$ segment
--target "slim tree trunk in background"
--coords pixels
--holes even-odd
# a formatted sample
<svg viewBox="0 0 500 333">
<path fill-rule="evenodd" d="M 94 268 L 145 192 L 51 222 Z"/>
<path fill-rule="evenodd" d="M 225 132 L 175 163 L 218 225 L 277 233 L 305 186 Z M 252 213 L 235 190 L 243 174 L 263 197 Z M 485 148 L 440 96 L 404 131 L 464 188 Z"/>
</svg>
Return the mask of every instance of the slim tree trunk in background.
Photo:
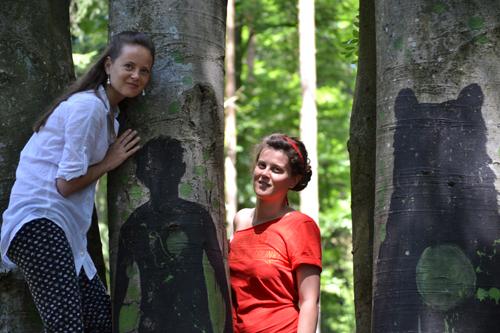
<svg viewBox="0 0 500 333">
<path fill-rule="evenodd" d="M 225 150 L 226 154 L 225 161 L 225 189 L 226 215 L 227 231 L 230 236 L 233 230 L 232 223 L 237 210 L 237 184 L 236 161 L 237 138 L 236 127 L 236 83 L 235 62 L 236 58 L 235 31 L 235 0 L 228 0 L 227 11 L 226 32 L 225 71 L 226 78 L 225 89 Z"/>
<path fill-rule="evenodd" d="M 498 21 L 500 1 L 418 1 L 406 2 L 386 0 L 376 2 L 377 33 L 377 129 L 376 183 L 373 315 L 373 332 L 496 332 L 500 326 L 500 216 L 497 202 L 500 185 L 500 158 L 498 149 L 500 145 L 500 63 L 498 59 L 500 48 L 500 28 Z"/>
<path fill-rule="evenodd" d="M 114 329 L 118 332 L 231 332 L 231 316 L 226 268 L 227 240 L 224 225 L 223 152 L 223 104 L 226 1 L 209 0 L 133 2 L 123 0 L 112 0 L 110 10 L 111 35 L 127 29 L 143 31 L 153 37 L 157 50 L 152 79 L 145 96 L 122 112 L 121 127 L 138 129 L 141 138 L 143 149 L 108 177 L 108 188 Z"/>
<path fill-rule="evenodd" d="M 95 205 L 94 206 L 91 224 L 87 233 L 87 248 L 97 270 L 97 273 L 103 283 L 106 287 L 108 286 L 107 282 L 106 269 L 103 252 L 103 248 L 99 228 L 99 221 L 97 209 Z"/>
<path fill-rule="evenodd" d="M 360 0 L 359 19 L 359 43 L 357 77 L 350 126 L 349 150 L 351 170 L 351 194 L 353 254 L 355 307 L 356 317 L 356 333 L 369 333 L 371 329 L 372 289 L 373 232 L 375 196 L 375 161 L 376 139 L 376 60 L 374 0 Z"/>
<path fill-rule="evenodd" d="M 69 2 L 62 0 L 52 1 L 42 0 L 38 1 L 10 0 L 2 3 L 3 8 L 0 12 L 0 114 L 1 121 L 0 142 L 0 210 L 1 214 L 7 208 L 10 192 L 14 180 L 20 152 L 32 133 L 31 127 L 35 121 L 46 109 L 51 100 L 56 97 L 73 77 L 69 28 Z M 27 333 L 41 331 L 41 321 L 35 309 L 26 285 L 19 271 L 8 271 L 0 264 L 0 333 L 20 332 Z"/>
<path fill-rule="evenodd" d="M 302 92 L 302 103 L 300 121 L 300 136 L 307 148 L 311 162 L 312 173 L 312 177 L 306 189 L 300 192 L 300 210 L 304 213 L 310 216 L 319 224 L 318 172 L 317 149 L 317 119 L 316 96 L 316 69 L 315 26 L 314 16 L 315 10 L 314 1 L 308 0 L 299 0 L 299 33 L 300 55 L 300 72 Z"/>
<path fill-rule="evenodd" d="M 302 96 L 302 103 L 300 115 L 300 137 L 307 149 L 312 171 L 312 177 L 307 187 L 300 192 L 300 211 L 308 215 L 312 218 L 319 224 L 319 204 L 318 181 L 317 126 L 316 89 L 316 58 L 315 35 L 315 3 L 311 0 L 299 0 L 298 5 L 299 39 L 300 73 Z M 319 319 L 316 331 L 320 332 L 320 321 Z"/>
</svg>

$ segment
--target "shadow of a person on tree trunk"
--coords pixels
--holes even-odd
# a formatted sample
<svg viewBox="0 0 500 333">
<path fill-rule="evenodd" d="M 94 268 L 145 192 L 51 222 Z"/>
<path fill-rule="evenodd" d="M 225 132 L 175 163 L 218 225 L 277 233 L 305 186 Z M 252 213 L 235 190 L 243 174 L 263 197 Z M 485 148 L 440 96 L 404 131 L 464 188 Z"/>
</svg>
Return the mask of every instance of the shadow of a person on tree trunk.
<svg viewBox="0 0 500 333">
<path fill-rule="evenodd" d="M 493 332 L 500 328 L 500 290 L 500 261 L 497 254 L 500 250 L 500 219 L 498 211 L 494 171 L 490 168 L 491 160 L 486 151 L 487 129 L 481 113 L 484 96 L 480 87 L 476 83 L 463 88 L 456 100 L 451 100 L 440 103 L 419 103 L 412 89 L 404 89 L 399 92 L 395 104 L 396 125 L 394 135 L 394 156 L 393 189 L 385 232 L 379 251 L 375 271 L 373 332 Z"/>
<path fill-rule="evenodd" d="M 158 137 L 146 143 L 136 156 L 137 165 L 136 176 L 150 190 L 150 200 L 135 210 L 120 229 L 119 244 L 113 298 L 114 328 L 121 333 L 133 330 L 140 332 L 212 332 L 218 324 L 226 331 L 231 331 L 230 305 L 222 254 L 217 239 L 215 226 L 208 211 L 201 205 L 179 198 L 178 188 L 186 167 L 183 161 L 184 149 L 179 141 L 168 137 Z M 214 295 L 225 303 L 225 309 L 211 309 L 209 303 Z"/>
</svg>

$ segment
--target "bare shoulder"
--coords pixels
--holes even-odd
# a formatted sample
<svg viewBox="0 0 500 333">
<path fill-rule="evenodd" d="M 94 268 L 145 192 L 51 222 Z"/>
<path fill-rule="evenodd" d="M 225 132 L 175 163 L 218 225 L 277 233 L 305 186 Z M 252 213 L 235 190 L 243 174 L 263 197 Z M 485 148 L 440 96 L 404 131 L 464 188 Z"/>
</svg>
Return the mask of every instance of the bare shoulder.
<svg viewBox="0 0 500 333">
<path fill-rule="evenodd" d="M 234 231 L 245 229 L 251 226 L 252 224 L 252 220 L 254 209 L 255 208 L 245 208 L 238 211 L 235 216 L 233 224 L 234 224 Z"/>
</svg>

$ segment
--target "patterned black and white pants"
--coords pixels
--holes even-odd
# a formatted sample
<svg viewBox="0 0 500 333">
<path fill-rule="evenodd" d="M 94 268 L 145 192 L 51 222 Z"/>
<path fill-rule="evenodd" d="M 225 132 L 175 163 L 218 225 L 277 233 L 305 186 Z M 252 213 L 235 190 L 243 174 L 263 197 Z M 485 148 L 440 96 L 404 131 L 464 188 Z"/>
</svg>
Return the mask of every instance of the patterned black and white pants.
<svg viewBox="0 0 500 333">
<path fill-rule="evenodd" d="M 74 260 L 70 246 L 63 230 L 50 220 L 44 219 L 37 219 L 24 225 L 12 241 L 8 251 L 9 258 L 16 264 L 23 274 L 28 285 L 35 304 L 43 322 L 46 333 L 111 333 L 111 308 L 110 299 L 103 284 L 97 275 L 90 281 L 82 269 L 78 277 L 76 274 Z"/>
</svg>

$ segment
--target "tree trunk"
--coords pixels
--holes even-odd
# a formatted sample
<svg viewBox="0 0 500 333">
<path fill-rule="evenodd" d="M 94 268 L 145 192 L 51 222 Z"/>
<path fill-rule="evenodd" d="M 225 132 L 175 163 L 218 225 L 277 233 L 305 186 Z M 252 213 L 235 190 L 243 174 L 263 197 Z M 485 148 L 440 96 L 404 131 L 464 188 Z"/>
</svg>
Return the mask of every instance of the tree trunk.
<svg viewBox="0 0 500 333">
<path fill-rule="evenodd" d="M 300 136 L 302 140 L 307 148 L 311 164 L 312 174 L 311 180 L 306 188 L 300 192 L 300 210 L 311 217 L 319 224 L 319 207 L 318 184 L 317 137 L 317 119 L 316 96 L 316 66 L 315 27 L 314 15 L 315 11 L 314 1 L 306 0 L 299 0 L 299 37 L 300 59 L 300 73 L 302 93 L 302 104 L 300 116 Z"/>
<path fill-rule="evenodd" d="M 298 0 L 298 6 L 299 38 L 299 51 L 300 73 L 302 97 L 302 104 L 300 114 L 300 138 L 307 148 L 312 172 L 312 176 L 306 188 L 300 192 L 300 211 L 308 215 L 319 224 L 319 197 L 318 188 L 317 133 L 316 82 L 316 57 L 315 34 L 315 5 L 314 1 L 308 0 Z M 318 321 L 316 332 L 320 332 L 319 319 Z"/>
<path fill-rule="evenodd" d="M 356 333 L 369 333 L 371 329 L 372 291 L 373 230 L 375 195 L 375 161 L 376 139 L 376 71 L 375 24 L 374 0 L 360 0 L 359 19 L 359 39 L 358 62 L 356 85 L 350 125 L 350 137 L 348 145 L 350 157 L 351 173 L 351 195 L 353 252 Z"/>
<path fill-rule="evenodd" d="M 233 220 L 237 210 L 237 176 L 236 165 L 237 143 L 236 120 L 236 82 L 235 63 L 236 57 L 235 32 L 235 0 L 228 0 L 227 15 L 227 26 L 225 60 L 225 70 L 226 79 L 225 88 L 225 149 L 226 153 L 225 162 L 225 184 L 226 218 L 228 236 L 231 235 L 233 230 Z"/>
<path fill-rule="evenodd" d="M 109 176 L 109 205 L 114 329 L 119 332 L 231 332 L 231 314 L 225 265 L 227 256 L 227 240 L 224 225 L 223 153 L 223 130 L 224 54 L 226 1 L 190 0 L 184 1 L 160 0 L 150 3 L 112 0 L 110 9 L 112 34 L 125 30 L 141 30 L 153 37 L 157 50 L 152 81 L 146 91 L 147 95 L 122 113 L 121 129 L 132 127 L 140 132 L 143 147 L 137 154 Z"/>
<path fill-rule="evenodd" d="M 35 121 L 46 109 L 50 101 L 57 96 L 73 77 L 69 28 L 69 1 L 60 0 L 54 1 L 9 0 L 2 3 L 4 9 L 0 11 L 0 106 L 0 116 L 2 120 L 0 138 L 0 167 L 2 171 L 0 183 L 0 213 L 6 209 L 14 180 L 20 152 L 32 133 L 31 127 Z M 0 333 L 13 332 L 41 332 L 41 321 L 35 309 L 26 285 L 18 270 L 7 271 L 0 263 Z"/>
<path fill-rule="evenodd" d="M 498 58 L 500 47 L 500 28 L 498 24 L 499 1 L 420 1 L 406 2 L 385 0 L 376 2 L 378 91 L 375 229 L 375 260 L 373 332 L 495 332 L 500 325 L 500 222 L 498 199 L 500 164 L 498 149 L 500 142 L 500 94 L 500 65 Z"/>
<path fill-rule="evenodd" d="M 102 244 L 99 227 L 99 220 L 96 206 L 94 205 L 91 224 L 89 229 L 87 233 L 87 249 L 92 259 L 97 270 L 97 274 L 103 283 L 107 288 L 106 264 L 105 266 L 104 256 L 102 249 Z"/>
</svg>

